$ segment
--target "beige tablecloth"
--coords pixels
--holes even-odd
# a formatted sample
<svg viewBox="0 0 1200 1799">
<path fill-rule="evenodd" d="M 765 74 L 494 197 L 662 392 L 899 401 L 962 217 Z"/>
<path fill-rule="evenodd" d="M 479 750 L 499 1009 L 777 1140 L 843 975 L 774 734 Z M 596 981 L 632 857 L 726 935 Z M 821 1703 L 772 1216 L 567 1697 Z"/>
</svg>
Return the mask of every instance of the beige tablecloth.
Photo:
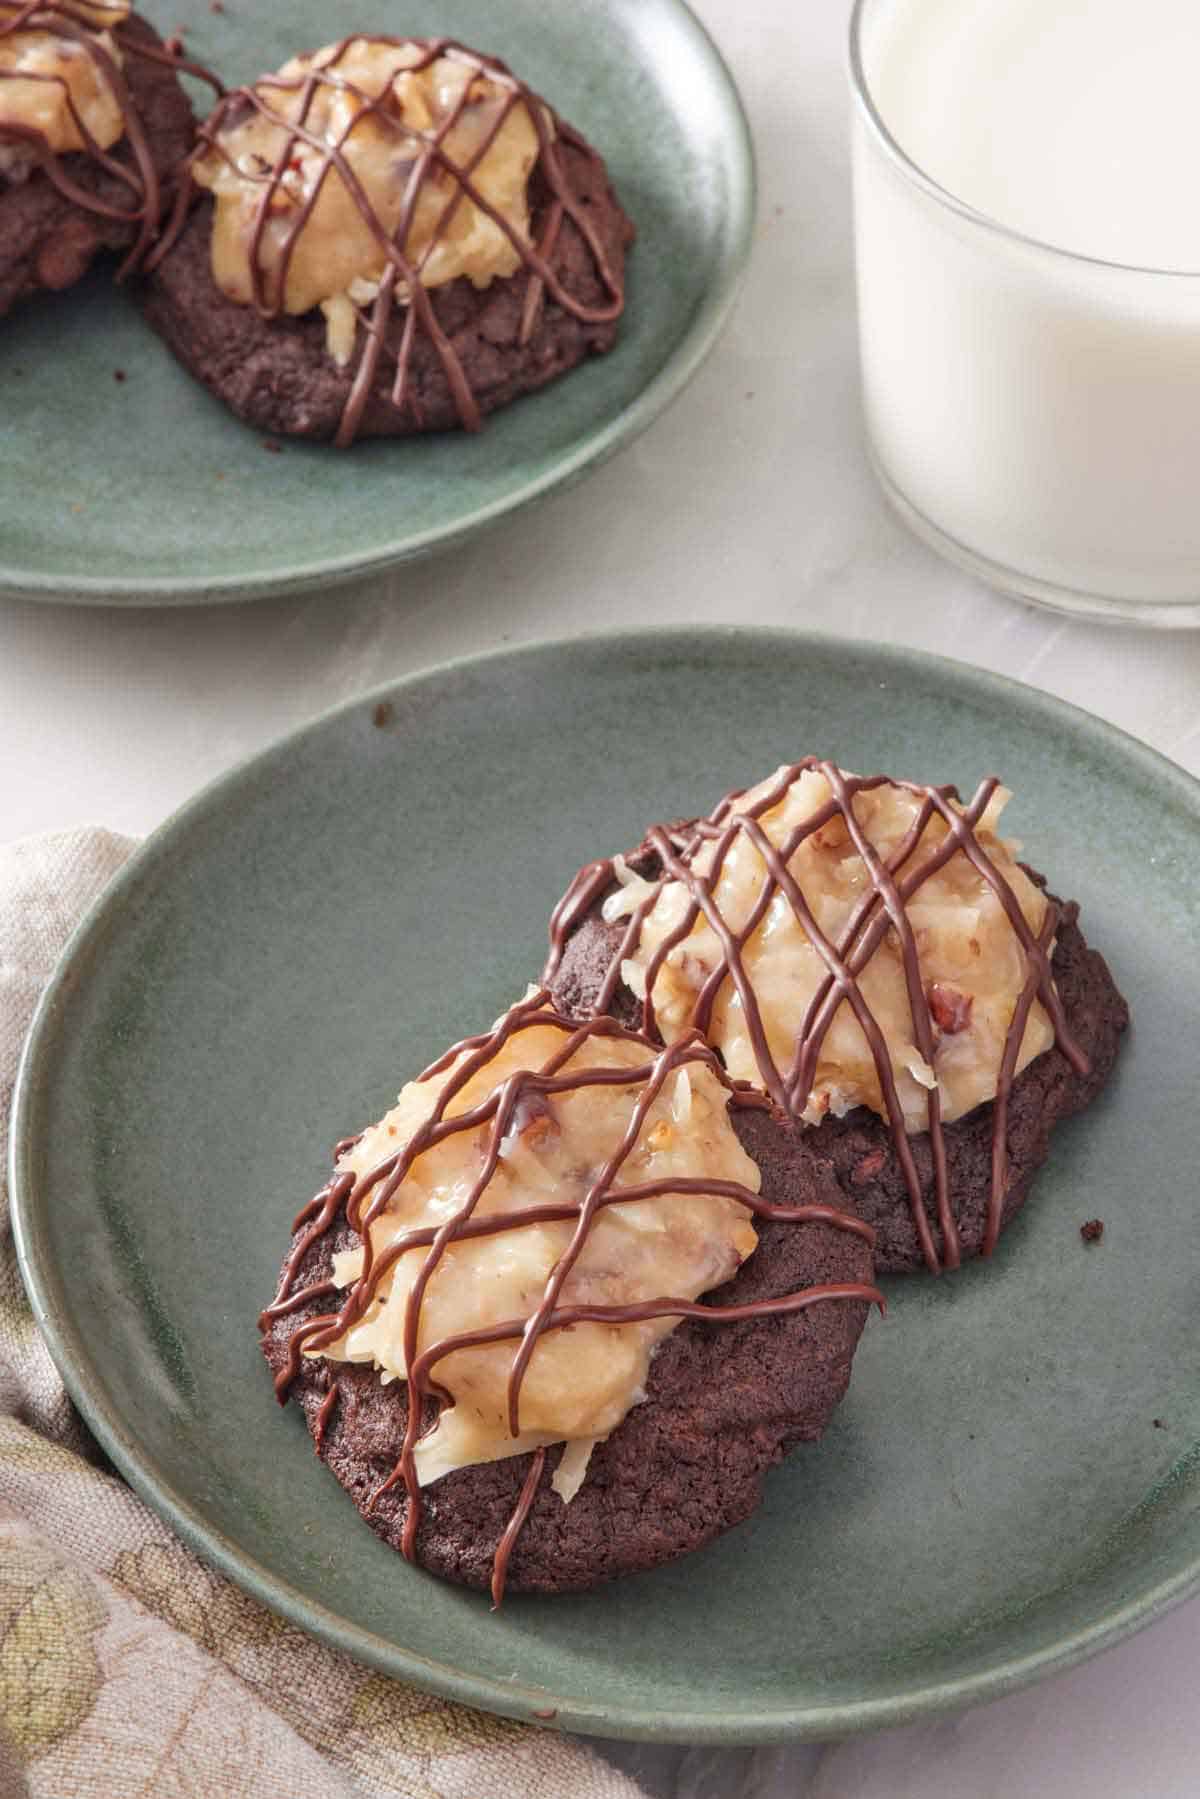
<svg viewBox="0 0 1200 1799">
<path fill-rule="evenodd" d="M 131 842 L 102 831 L 82 831 L 0 847 L 0 1669 L 0 1799 L 135 1799 L 348 1799 L 375 1794 L 434 1799 L 638 1799 L 635 1786 L 571 1740 L 444 1702 L 360 1666 L 279 1619 L 194 1558 L 106 1465 L 67 1398 L 34 1324 L 16 1266 L 4 1183 L 9 1107 L 20 1047 L 40 991 L 77 918 L 131 851 Z"/>
</svg>

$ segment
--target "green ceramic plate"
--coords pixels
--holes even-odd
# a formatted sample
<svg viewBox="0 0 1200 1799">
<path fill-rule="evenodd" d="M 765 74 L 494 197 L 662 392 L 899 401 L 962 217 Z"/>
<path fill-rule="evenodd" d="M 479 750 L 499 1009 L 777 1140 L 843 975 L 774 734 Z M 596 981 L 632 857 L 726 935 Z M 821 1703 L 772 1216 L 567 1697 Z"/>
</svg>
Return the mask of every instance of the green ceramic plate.
<svg viewBox="0 0 1200 1799">
<path fill-rule="evenodd" d="M 363 699 L 291 738 L 210 789 L 152 837 L 77 934 L 41 1007 L 24 1064 L 15 1118 L 13 1180 L 25 1272 L 53 1353 L 77 1401 L 119 1467 L 193 1545 L 271 1605 L 369 1662 L 424 1686 L 518 1716 L 555 1709 L 559 1726 L 617 1735 L 742 1742 L 844 1733 L 992 1696 L 1090 1653 L 1159 1613 L 1200 1580 L 1200 1240 L 1195 1223 L 1199 785 L 1133 741 L 1050 698 L 949 662 L 813 636 L 696 631 L 575 641 L 452 664 Z M 508 1602 L 501 1611 L 409 1568 L 370 1533 L 317 1462 L 298 1414 L 277 1412 L 253 1331 L 298 1206 L 324 1178 L 330 1144 L 389 1104 L 401 1081 L 455 1038 L 484 1026 L 541 966 L 547 909 L 579 862 L 814 747 L 847 763 L 968 784 L 997 768 L 1020 795 L 1009 816 L 1032 858 L 1085 904 L 1085 923 L 1132 999 L 1137 1025 L 1109 1095 L 1059 1135 L 1036 1195 L 991 1262 L 948 1278 L 893 1282 L 890 1319 L 867 1328 L 849 1395 L 824 1442 L 775 1471 L 757 1517 L 693 1559 L 578 1599 Z M 1085 1247 L 1079 1225 L 1103 1217 L 1103 1244 Z"/>
<path fill-rule="evenodd" d="M 547 390 L 498 414 L 476 438 L 456 432 L 410 443 L 365 444 L 348 454 L 293 443 L 276 456 L 185 374 L 106 275 L 4 321 L 0 337 L 0 593 L 96 603 L 168 604 L 241 599 L 325 585 L 443 547 L 582 474 L 648 425 L 682 388 L 714 342 L 733 302 L 754 228 L 754 172 L 748 127 L 728 72 L 700 24 L 681 0 L 501 0 L 353 0 L 338 7 L 335 25 L 323 0 L 229 7 L 218 17 L 205 0 L 147 0 L 143 10 L 165 31 L 186 25 L 189 50 L 231 82 L 249 80 L 296 52 L 357 28 L 452 35 L 502 55 L 600 148 L 640 235 L 630 262 L 627 315 L 616 348 Z"/>
</svg>

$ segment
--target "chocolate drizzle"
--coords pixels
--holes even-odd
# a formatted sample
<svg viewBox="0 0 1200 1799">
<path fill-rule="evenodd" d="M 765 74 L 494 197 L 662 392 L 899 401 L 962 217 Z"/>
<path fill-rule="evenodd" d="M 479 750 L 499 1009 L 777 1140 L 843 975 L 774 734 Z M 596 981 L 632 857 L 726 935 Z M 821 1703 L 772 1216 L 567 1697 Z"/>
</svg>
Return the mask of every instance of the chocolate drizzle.
<svg viewBox="0 0 1200 1799">
<path fill-rule="evenodd" d="M 363 1271 L 342 1296 L 339 1308 L 310 1318 L 293 1330 L 274 1388 L 283 1404 L 307 1354 L 320 1354 L 362 1318 L 400 1256 L 420 1247 L 428 1252 L 406 1301 L 403 1347 L 407 1378 L 407 1415 L 401 1457 L 368 1502 L 371 1509 L 385 1492 L 403 1483 L 407 1500 L 400 1548 L 413 1561 L 423 1508 L 414 1451 L 450 1397 L 432 1378 L 438 1365 L 457 1350 L 492 1343 L 517 1342 L 507 1392 L 509 1430 L 518 1435 L 521 1388 L 531 1358 L 542 1335 L 588 1321 L 618 1325 L 669 1317 L 715 1324 L 798 1312 L 822 1300 L 854 1300 L 884 1305 L 876 1288 L 860 1283 L 830 1283 L 743 1305 L 712 1306 L 668 1295 L 627 1305 L 562 1305 L 561 1291 L 602 1208 L 672 1194 L 718 1195 L 734 1199 L 758 1219 L 795 1223 L 818 1222 L 874 1241 L 869 1225 L 828 1205 L 775 1206 L 735 1181 L 675 1176 L 622 1186 L 616 1184 L 657 1098 L 673 1071 L 697 1063 L 711 1070 L 730 1094 L 730 1104 L 759 1105 L 762 1097 L 727 1079 L 710 1050 L 694 1032 L 664 1048 L 606 1018 L 570 1022 L 552 1009 L 543 989 L 511 1008 L 490 1032 L 463 1041 L 423 1072 L 421 1081 L 443 1072 L 460 1057 L 429 1117 L 405 1144 L 363 1175 L 340 1172 L 299 1213 L 292 1228 L 299 1234 L 284 1267 L 276 1297 L 260 1316 L 259 1329 L 331 1294 L 333 1283 L 326 1279 L 298 1289 L 295 1282 L 305 1257 L 342 1212 L 363 1243 Z M 473 1215 L 496 1170 L 514 1119 L 555 1095 L 606 1086 L 640 1090 L 623 1138 L 578 1203 L 553 1203 L 478 1218 Z M 574 1231 L 531 1314 L 451 1336 L 419 1349 L 422 1303 L 430 1279 L 450 1244 L 549 1221 L 574 1222 Z M 409 1230 L 376 1257 L 369 1227 L 386 1211 L 418 1157 L 450 1136 L 488 1126 L 481 1170 L 460 1210 L 441 1225 Z M 518 1031 L 545 1026 L 561 1034 L 561 1044 L 540 1068 L 513 1072 L 470 1109 L 448 1118 L 449 1105 Z M 494 1603 L 501 1601 L 510 1556 L 535 1499 L 547 1456 L 543 1447 L 535 1453 L 520 1499 L 494 1553 L 492 1588 Z M 609 1038 L 644 1046 L 647 1060 L 637 1065 L 567 1067 L 588 1039 Z M 318 1448 L 336 1402 L 327 1395 L 318 1418 Z"/>
<path fill-rule="evenodd" d="M 991 1254 L 999 1234 L 1007 1169 L 1006 1131 L 1009 1099 L 1030 1008 L 1039 999 L 1050 1018 L 1058 1047 L 1078 1074 L 1089 1072 L 1088 1060 L 1071 1035 L 1052 978 L 1049 959 L 1059 912 L 1050 900 L 1040 932 L 1031 931 L 1009 882 L 978 841 L 975 830 L 1000 782 L 988 776 L 963 808 L 953 787 L 924 786 L 883 776 L 854 777 L 825 760 L 810 757 L 784 768 L 752 805 L 739 807 L 744 789 L 725 795 L 711 814 L 680 831 L 654 826 L 644 840 L 662 868 L 651 892 L 631 914 L 593 1005 L 598 1014 L 613 1006 L 624 963 L 638 945 L 643 927 L 667 882 L 682 882 L 690 898 L 682 919 L 658 946 L 646 966 L 642 1024 L 647 1036 L 656 1037 L 653 985 L 670 951 L 688 936 L 702 914 L 718 938 L 723 954 L 696 999 L 688 1024 L 707 1035 L 718 995 L 727 981 L 738 993 L 763 1090 L 781 1114 L 798 1119 L 807 1108 L 822 1045 L 841 1003 L 849 1004 L 870 1048 L 926 1265 L 934 1272 L 959 1266 L 960 1244 L 949 1191 L 944 1133 L 938 1087 L 928 1091 L 927 1116 L 942 1255 L 935 1248 L 886 1042 L 858 979 L 891 930 L 900 946 L 915 1043 L 932 1067 L 937 1029 L 905 905 L 957 852 L 964 854 L 1001 903 L 1025 958 L 1027 977 L 1007 1032 L 994 1102 L 992 1172 L 983 1255 Z M 780 1068 L 771 1053 L 759 999 L 744 965 L 743 952 L 779 892 L 828 970 L 806 1009 L 790 1067 Z M 872 882 L 835 941 L 824 935 L 788 865 L 801 845 L 834 818 L 841 818 Z M 569 938 L 617 880 L 612 858 L 581 868 L 553 912 L 544 983 L 553 982 Z M 853 797 L 884 786 L 893 786 L 919 799 L 919 810 L 907 834 L 885 863 L 854 815 Z M 740 835 L 755 845 L 766 876 L 745 924 L 736 932 L 720 912 L 714 891 L 729 851 Z M 758 821 L 783 800 L 794 781 L 808 770 L 824 776 L 833 796 L 775 846 Z M 944 840 L 911 865 L 935 816 L 947 826 Z M 703 846 L 712 846 L 708 872 L 697 873 L 693 860 Z"/>
<path fill-rule="evenodd" d="M 354 441 L 384 358 L 396 364 L 389 398 L 398 411 L 416 407 L 410 389 L 411 360 L 419 333 L 431 343 L 441 363 L 463 428 L 476 432 L 483 424 L 482 412 L 456 350 L 442 328 L 422 275 L 430 256 L 443 240 L 464 199 L 468 199 L 502 231 L 529 276 L 520 330 L 521 344 L 531 340 L 547 296 L 578 320 L 589 325 L 612 324 L 624 311 L 624 286 L 587 210 L 573 191 L 558 145 L 565 141 L 599 162 L 589 145 L 501 62 L 447 38 L 424 40 L 355 35 L 334 44 L 321 65 L 290 76 L 272 75 L 227 94 L 201 129 L 195 158 L 214 152 L 243 179 L 260 186 L 249 250 L 254 307 L 268 321 L 282 316 L 288 270 L 326 179 L 340 178 L 378 246 L 384 266 L 378 293 L 368 307 L 355 306 L 361 337 L 360 355 L 334 443 L 344 448 Z M 414 45 L 420 57 L 406 68 L 418 73 L 442 57 L 465 65 L 473 74 L 444 118 L 430 131 L 408 124 L 388 102 L 392 84 L 376 96 L 338 72 L 352 46 L 362 43 L 400 48 Z M 538 168 L 552 196 L 538 243 L 523 239 L 472 178 L 512 111 L 524 105 L 538 140 Z M 414 154 L 396 229 L 387 229 L 343 152 L 347 137 L 368 117 Z M 223 128 L 239 123 L 249 108 L 285 133 L 274 165 L 255 173 L 235 164 L 219 139 Z M 567 291 L 552 265 L 555 246 L 567 218 L 585 240 L 607 300 L 591 305 Z M 468 104 L 473 77 L 483 76 L 504 92 L 495 120 L 464 164 L 454 161 L 445 144 Z M 307 125 L 315 97 L 322 87 L 347 88 L 362 104 L 337 143 L 329 144 Z M 410 254 L 408 243 L 420 199 L 438 174 L 449 175 L 452 188 L 424 250 Z M 302 203 L 293 207 L 284 185 L 291 161 L 301 147 L 319 153 L 320 167 Z M 267 225 L 284 203 L 294 215 L 272 268 L 262 254 Z M 407 293 L 407 312 L 398 350 L 389 346 L 388 329 L 399 283 Z M 186 216 L 187 196 L 183 194 L 159 258 L 176 238 Z M 297 102 L 295 119 L 271 102 L 274 95 Z"/>
<path fill-rule="evenodd" d="M 43 31 L 78 47 L 89 57 L 103 85 L 112 93 L 123 122 L 122 142 L 128 145 L 128 161 L 99 145 L 77 108 L 68 84 L 59 75 L 0 67 L 0 81 L 34 82 L 60 88 L 84 150 L 55 152 L 38 129 L 0 118 L 0 143 L 27 145 L 35 165 L 66 200 L 87 212 L 108 221 L 128 226 L 135 236 L 117 275 L 120 280 L 145 261 L 159 230 L 164 210 L 164 191 L 144 125 L 118 62 L 95 33 L 110 29 L 125 56 L 134 56 L 204 80 L 220 95 L 221 85 L 205 68 L 124 28 L 125 19 L 109 27 L 89 24 L 88 10 L 73 0 L 12 0 L 11 6 L 0 7 L 0 43 L 20 32 Z M 70 160 L 82 156 L 126 190 L 127 202 L 119 203 L 92 192 L 72 178 Z"/>
</svg>

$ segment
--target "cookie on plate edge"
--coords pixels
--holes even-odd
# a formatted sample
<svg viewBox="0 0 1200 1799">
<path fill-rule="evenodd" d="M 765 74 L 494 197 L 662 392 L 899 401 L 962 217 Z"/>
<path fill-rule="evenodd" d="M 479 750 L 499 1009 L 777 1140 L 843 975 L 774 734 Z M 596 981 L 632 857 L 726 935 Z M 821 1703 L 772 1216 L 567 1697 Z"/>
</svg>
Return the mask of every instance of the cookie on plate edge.
<svg viewBox="0 0 1200 1799">
<path fill-rule="evenodd" d="M 170 208 L 176 174 L 193 147 L 194 116 L 178 72 L 205 75 L 166 47 L 156 32 L 122 0 L 11 0 L 0 6 L 0 315 L 41 290 L 59 290 L 77 283 L 100 252 L 122 252 L 121 273 L 127 273 L 147 255 Z"/>
</svg>

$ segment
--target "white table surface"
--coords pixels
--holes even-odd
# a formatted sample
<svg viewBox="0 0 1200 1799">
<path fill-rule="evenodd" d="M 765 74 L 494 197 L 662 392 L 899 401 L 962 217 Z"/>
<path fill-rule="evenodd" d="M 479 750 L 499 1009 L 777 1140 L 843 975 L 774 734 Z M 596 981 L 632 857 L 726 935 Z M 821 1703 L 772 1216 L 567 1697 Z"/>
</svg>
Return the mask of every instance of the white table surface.
<svg viewBox="0 0 1200 1799">
<path fill-rule="evenodd" d="M 291 727 L 378 682 L 453 655 L 575 631 L 647 622 L 762 621 L 929 647 L 1019 678 L 1092 710 L 1200 773 L 1200 634 L 1157 634 L 1072 623 L 997 596 L 937 561 L 890 516 L 867 469 L 857 405 L 843 44 L 848 0 L 699 0 L 699 9 L 732 63 L 751 117 L 760 159 L 761 221 L 746 290 L 732 327 L 692 387 L 638 443 L 571 492 L 462 549 L 384 580 L 319 597 L 172 613 L 0 605 L 0 839 L 91 821 L 141 834 L 214 776 Z M 1200 1792 L 1200 1599 L 1084 1667 L 975 1712 L 850 1743 L 749 1753 L 608 1746 L 657 1793 L 696 1799 L 884 1799 L 1043 1794 L 1109 1799 Z"/>
</svg>

